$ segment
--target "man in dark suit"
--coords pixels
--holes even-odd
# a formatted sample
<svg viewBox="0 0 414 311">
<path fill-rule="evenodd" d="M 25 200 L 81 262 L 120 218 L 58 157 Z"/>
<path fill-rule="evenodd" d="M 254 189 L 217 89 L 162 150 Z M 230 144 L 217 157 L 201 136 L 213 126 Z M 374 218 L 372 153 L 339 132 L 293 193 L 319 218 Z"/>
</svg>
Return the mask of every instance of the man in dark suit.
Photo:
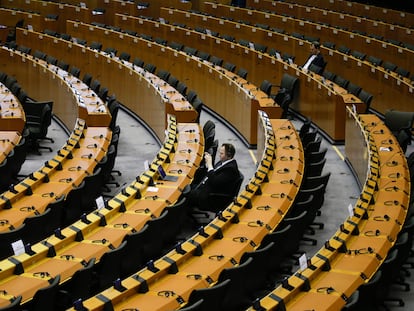
<svg viewBox="0 0 414 311">
<path fill-rule="evenodd" d="M 308 70 L 311 64 L 315 65 L 319 67 L 323 70 L 325 66 L 325 62 L 323 57 L 320 51 L 320 46 L 319 42 L 315 41 L 311 43 L 310 49 L 310 53 L 311 53 L 309 57 L 305 63 L 303 67 L 303 69 Z"/>
<path fill-rule="evenodd" d="M 219 211 L 226 207 L 231 202 L 231 196 L 235 196 L 235 183 L 239 180 L 240 176 L 237 163 L 234 157 L 235 153 L 235 149 L 232 144 L 224 143 L 219 149 L 219 160 L 213 167 L 213 160 L 210 154 L 206 152 L 204 156 L 207 172 L 201 182 L 193 187 L 187 197 L 190 207 L 197 207 L 203 210 L 209 210 L 215 212 Z M 214 200 L 211 196 L 212 192 L 217 197 L 223 197 L 218 200 Z"/>
</svg>

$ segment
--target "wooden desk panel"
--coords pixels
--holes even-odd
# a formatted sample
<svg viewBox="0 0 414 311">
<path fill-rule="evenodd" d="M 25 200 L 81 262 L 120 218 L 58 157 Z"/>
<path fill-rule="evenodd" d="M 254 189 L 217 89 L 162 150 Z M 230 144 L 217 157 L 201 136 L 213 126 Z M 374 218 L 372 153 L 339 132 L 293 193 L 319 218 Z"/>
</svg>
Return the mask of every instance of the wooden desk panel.
<svg viewBox="0 0 414 311">
<path fill-rule="evenodd" d="M 395 98 L 402 98 L 398 103 L 398 110 L 410 111 L 412 100 L 413 87 L 410 82 L 398 77 L 397 75 L 388 73 L 381 67 L 376 67 L 365 61 L 360 61 L 353 57 L 345 55 L 337 51 L 322 47 L 321 50 L 325 60 L 328 62 L 328 70 L 347 79 L 361 87 L 373 95 L 372 107 L 381 113 L 385 113 L 386 109 L 390 107 L 395 107 Z M 236 40 L 243 39 L 268 46 L 268 50 L 272 47 L 282 52 L 290 53 L 296 57 L 295 63 L 299 65 L 304 64 L 309 55 L 308 42 L 286 35 L 276 33 L 230 21 L 226 21 L 218 18 L 171 9 L 164 9 L 161 11 L 163 18 L 177 22 L 186 23 L 188 27 L 195 27 L 200 24 L 209 29 L 217 31 L 221 33 L 228 33 L 236 34 Z M 139 25 L 149 32 L 151 24 L 160 31 L 171 26 L 161 24 L 156 22 L 141 20 Z M 179 36 L 180 30 L 175 27 L 174 35 L 177 41 L 189 45 L 186 36 Z M 223 6 L 219 6 L 215 10 L 216 4 L 212 4 L 211 14 L 220 15 L 215 11 L 226 8 L 231 11 L 231 7 Z M 131 18 L 118 20 L 119 25 L 126 25 Z M 349 100 L 344 99 L 346 103 L 354 101 L 356 105 L 360 100 L 354 97 Z M 387 49 L 388 58 L 382 59 L 390 61 L 389 55 L 394 55 Z M 364 51 L 370 55 L 375 55 L 374 52 Z M 402 55 L 398 55 L 398 61 L 402 59 Z M 217 55 L 214 49 L 210 54 Z M 338 34 L 332 34 L 338 40 Z M 345 95 L 348 91 L 342 89 Z M 208 36 L 204 35 L 207 38 L 203 41 L 208 41 Z M 356 69 L 360 73 L 355 75 Z M 170 38 L 172 35 L 164 35 Z M 261 82 L 252 80 L 258 84 Z M 365 110 L 357 110 L 362 113 Z M 275 80 L 274 84 L 279 84 Z M 375 51 L 379 50 L 375 47 Z M 410 65 L 413 61 L 409 61 Z"/>
<path fill-rule="evenodd" d="M 229 73 L 218 68 L 204 64 L 195 58 L 157 44 L 149 43 L 142 39 L 135 38 L 127 35 L 122 36 L 123 40 L 114 41 L 119 34 L 111 33 L 97 27 L 90 31 L 91 27 L 84 25 L 72 23 L 72 27 L 69 32 L 73 31 L 73 35 L 77 34 L 89 40 L 100 40 L 104 45 L 111 46 L 117 46 L 121 49 L 131 53 L 132 56 L 135 51 L 140 51 L 139 57 L 145 60 L 146 63 L 151 63 L 156 64 L 158 68 L 162 68 L 171 72 L 181 81 L 185 81 L 189 88 L 197 90 L 197 94 L 209 107 L 224 117 L 239 130 L 249 143 L 255 145 L 256 141 L 257 119 L 256 115 L 258 107 L 264 107 L 273 112 L 274 117 L 281 114 L 280 108 L 275 106 L 266 99 L 264 95 L 259 93 L 256 101 L 234 81 Z"/>
<path fill-rule="evenodd" d="M 399 15 L 394 21 L 386 14 L 381 18 L 370 19 L 368 15 L 371 10 L 363 10 L 363 13 L 356 16 L 349 12 L 349 6 L 344 10 L 339 7 L 345 8 L 345 5 L 337 6 L 340 2 L 345 3 L 345 1 L 335 1 L 335 5 L 325 3 L 318 8 L 313 2 L 308 4 L 277 1 L 254 1 L 248 0 L 248 7 L 252 7 L 263 10 L 266 9 L 277 12 L 279 14 L 284 14 L 298 18 L 304 21 L 309 20 L 313 20 L 319 23 L 324 23 L 337 26 L 352 31 L 356 30 L 370 34 L 382 35 L 386 39 L 396 39 L 402 42 L 413 43 L 411 36 L 412 32 L 411 28 L 414 23 L 412 14 L 405 12 L 398 12 L 393 10 L 389 10 L 395 17 Z M 411 14 L 411 25 L 405 27 L 400 23 Z M 326 9 L 327 6 L 331 6 L 331 9 Z M 340 39 L 338 42 L 344 43 Z M 377 6 L 376 9 L 382 9 Z M 371 8 L 375 8 L 373 5 Z"/>
</svg>

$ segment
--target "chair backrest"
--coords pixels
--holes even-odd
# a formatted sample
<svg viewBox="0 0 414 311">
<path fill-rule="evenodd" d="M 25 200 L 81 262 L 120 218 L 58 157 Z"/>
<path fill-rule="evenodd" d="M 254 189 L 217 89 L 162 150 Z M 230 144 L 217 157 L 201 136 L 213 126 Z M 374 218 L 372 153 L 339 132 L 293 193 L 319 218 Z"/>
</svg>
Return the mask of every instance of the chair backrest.
<svg viewBox="0 0 414 311">
<path fill-rule="evenodd" d="M 215 137 L 215 124 L 213 121 L 209 120 L 207 120 L 203 127 L 203 131 L 205 144 L 205 149 L 208 150 L 212 145 L 214 141 Z"/>
<path fill-rule="evenodd" d="M 143 68 L 147 71 L 151 73 L 155 73 L 156 70 L 156 66 L 150 63 L 146 63 Z"/>
<path fill-rule="evenodd" d="M 222 301 L 230 284 L 231 280 L 225 280 L 211 287 L 193 290 L 190 294 L 188 301 L 189 304 L 192 304 L 200 300 L 203 300 L 203 304 L 201 305 L 199 310 L 211 311 L 212 310 L 219 311 L 223 309 L 221 307 Z"/>
<path fill-rule="evenodd" d="M 346 79 L 342 77 L 337 75 L 336 77 L 335 77 L 333 82 L 343 88 L 346 89 L 348 84 L 349 84 L 349 80 Z"/>
<path fill-rule="evenodd" d="M 124 254 L 124 249 L 127 242 L 123 241 L 116 249 L 110 250 L 103 254 L 99 262 L 99 266 L 97 267 L 98 281 L 98 285 L 97 289 L 102 290 L 112 285 L 115 280 L 121 276 L 121 261 Z"/>
<path fill-rule="evenodd" d="M 47 286 L 38 290 L 33 297 L 31 311 L 55 311 L 55 306 L 58 289 L 58 286 L 60 282 L 60 275 L 58 275 L 50 281 L 50 285 Z"/>
<path fill-rule="evenodd" d="M 0 260 L 4 259 L 14 254 L 13 248 L 11 247 L 11 243 L 15 242 L 21 239 L 22 235 L 23 231 L 24 232 L 25 225 L 24 223 L 18 227 L 17 228 L 2 232 L 0 232 L 0 245 L 3 245 L 0 249 Z"/>
<path fill-rule="evenodd" d="M 355 50 L 354 49 L 351 53 L 352 56 L 360 60 L 364 60 L 366 56 L 366 54 L 362 52 Z"/>
<path fill-rule="evenodd" d="M 71 304 L 78 299 L 85 299 L 89 297 L 91 293 L 91 286 L 93 278 L 93 270 L 96 260 L 95 258 L 91 258 L 84 267 L 78 270 L 74 273 L 72 277 L 64 287 L 64 291 L 65 289 L 72 298 Z"/>
<path fill-rule="evenodd" d="M 289 94 L 291 97 L 292 102 L 295 102 L 299 97 L 299 80 L 298 78 L 288 74 L 284 73 L 281 80 L 280 87 L 281 89 L 285 89 Z"/>
<path fill-rule="evenodd" d="M 122 60 L 129 61 L 130 59 L 130 54 L 126 52 L 121 52 L 120 56 L 118 57 Z"/>
<path fill-rule="evenodd" d="M 235 72 L 234 71 L 236 67 L 237 66 L 233 64 L 228 62 L 226 62 L 223 64 L 223 68 L 231 72 Z"/>
<path fill-rule="evenodd" d="M 266 94 L 270 96 L 271 92 L 272 84 L 271 82 L 267 80 L 263 80 L 260 86 L 260 90 L 264 92 Z"/>
<path fill-rule="evenodd" d="M 20 311 L 20 305 L 22 298 L 22 296 L 18 295 L 20 296 L 15 297 L 10 303 L 10 304 L 4 307 L 0 308 L 0 311 Z"/>
<path fill-rule="evenodd" d="M 170 72 L 166 70 L 162 69 L 158 69 L 157 74 L 157 76 L 166 82 L 167 82 L 170 75 Z"/>
<path fill-rule="evenodd" d="M 223 59 L 213 55 L 213 56 L 210 57 L 210 62 L 215 65 L 220 66 L 222 66 L 223 62 Z"/>
<path fill-rule="evenodd" d="M 385 113 L 385 118 L 384 122 L 386 126 L 390 129 L 391 132 L 395 133 L 402 129 L 411 129 L 414 119 L 414 114 L 413 112 L 409 112 L 394 110 L 387 110 Z"/>
<path fill-rule="evenodd" d="M 247 70 L 243 68 L 239 68 L 237 71 L 237 75 L 242 78 L 245 79 L 247 78 L 248 71 Z"/>
<path fill-rule="evenodd" d="M 144 65 L 144 61 L 139 58 L 136 57 L 135 59 L 134 57 L 133 64 L 139 67 L 143 67 Z"/>
<path fill-rule="evenodd" d="M 246 298 L 249 293 L 248 288 L 246 285 L 254 276 L 256 271 L 253 271 L 250 267 L 253 261 L 253 257 L 249 257 L 243 262 L 236 266 L 228 268 L 224 268 L 220 273 L 218 279 L 219 283 L 229 279 L 230 280 L 230 284 L 223 299 L 222 309 L 229 310 L 239 310 L 246 309 L 248 306 L 250 301 Z"/>
<path fill-rule="evenodd" d="M 143 228 L 139 232 L 130 233 L 125 236 L 123 240 L 127 242 L 124 251 L 126 255 L 122 258 L 121 265 L 121 276 L 126 277 L 135 272 L 144 265 L 149 258 L 144 257 L 144 250 L 143 246 L 148 243 L 151 238 L 149 235 L 150 232 L 148 230 L 149 225 L 145 224 Z"/>
<path fill-rule="evenodd" d="M 187 85 L 183 82 L 179 81 L 176 87 L 176 89 L 181 95 L 186 96 L 187 89 Z"/>
<path fill-rule="evenodd" d="M 349 82 L 347 87 L 347 91 L 352 94 L 356 96 L 358 96 L 360 93 L 362 89 L 361 87 L 351 82 Z"/>
</svg>

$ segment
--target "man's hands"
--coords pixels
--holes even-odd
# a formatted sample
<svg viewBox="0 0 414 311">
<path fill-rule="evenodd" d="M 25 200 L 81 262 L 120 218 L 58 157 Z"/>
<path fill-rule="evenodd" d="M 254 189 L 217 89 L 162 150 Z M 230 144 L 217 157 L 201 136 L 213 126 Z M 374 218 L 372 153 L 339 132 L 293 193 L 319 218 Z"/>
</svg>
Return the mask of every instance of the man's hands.
<svg viewBox="0 0 414 311">
<path fill-rule="evenodd" d="M 212 157 L 209 153 L 205 152 L 204 155 L 205 164 L 207 168 L 208 171 L 213 169 L 212 158 Z"/>
</svg>

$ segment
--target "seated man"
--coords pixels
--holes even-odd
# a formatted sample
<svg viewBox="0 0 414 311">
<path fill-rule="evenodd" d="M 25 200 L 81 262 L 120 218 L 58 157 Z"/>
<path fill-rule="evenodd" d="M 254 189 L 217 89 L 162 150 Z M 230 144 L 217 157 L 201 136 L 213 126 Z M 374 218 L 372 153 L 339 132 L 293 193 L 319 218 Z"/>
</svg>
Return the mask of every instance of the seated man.
<svg viewBox="0 0 414 311">
<path fill-rule="evenodd" d="M 239 191 L 237 183 L 240 178 L 237 162 L 234 158 L 235 153 L 235 149 L 232 144 L 224 143 L 219 149 L 219 160 L 213 167 L 212 158 L 210 154 L 206 152 L 204 156 L 207 172 L 201 182 L 197 185 L 193 186 L 187 197 L 190 207 L 197 207 L 203 210 L 207 210 L 217 212 L 225 208 L 231 201 L 233 196 L 238 194 L 234 192 Z"/>
<path fill-rule="evenodd" d="M 325 62 L 320 50 L 320 46 L 319 42 L 315 41 L 311 43 L 310 50 L 310 54 L 307 60 L 303 66 L 303 69 L 308 70 L 311 64 L 315 65 L 321 68 L 322 69 L 324 69 L 325 63 Z"/>
</svg>

